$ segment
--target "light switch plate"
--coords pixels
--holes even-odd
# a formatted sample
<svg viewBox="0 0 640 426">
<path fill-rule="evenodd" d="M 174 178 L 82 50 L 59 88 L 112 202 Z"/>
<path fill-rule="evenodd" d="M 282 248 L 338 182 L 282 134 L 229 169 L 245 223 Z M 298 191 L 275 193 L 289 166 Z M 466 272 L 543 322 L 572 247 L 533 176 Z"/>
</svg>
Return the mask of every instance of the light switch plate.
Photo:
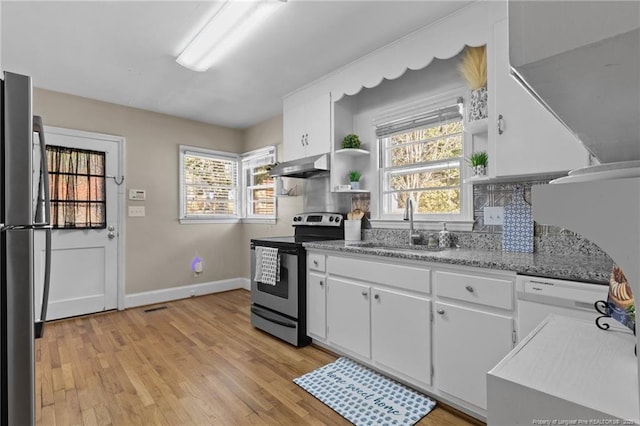
<svg viewBox="0 0 640 426">
<path fill-rule="evenodd" d="M 145 208 L 144 206 L 128 206 L 128 216 L 131 217 L 143 217 L 146 215 Z"/>
<path fill-rule="evenodd" d="M 484 225 L 503 225 L 503 221 L 504 207 L 484 207 Z"/>
</svg>

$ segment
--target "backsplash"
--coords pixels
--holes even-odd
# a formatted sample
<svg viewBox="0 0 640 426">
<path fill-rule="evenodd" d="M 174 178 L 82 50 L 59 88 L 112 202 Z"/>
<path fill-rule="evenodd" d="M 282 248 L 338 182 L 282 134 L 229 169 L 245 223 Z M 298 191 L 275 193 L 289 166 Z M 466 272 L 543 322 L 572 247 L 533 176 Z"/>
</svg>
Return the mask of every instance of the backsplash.
<svg viewBox="0 0 640 426">
<path fill-rule="evenodd" d="M 546 184 L 550 181 L 548 180 L 541 180 L 513 183 L 490 184 L 474 185 L 473 189 L 474 209 L 474 221 L 473 232 L 497 233 L 501 234 L 503 230 L 502 225 L 484 225 L 484 207 L 503 207 L 511 203 L 513 192 L 516 186 L 522 186 L 524 189 L 524 197 L 527 202 L 531 203 L 531 186 Z M 535 224 L 534 231 L 534 236 L 545 235 L 551 235 L 566 234 L 570 232 L 555 226 Z"/>
<path fill-rule="evenodd" d="M 534 236 L 534 252 L 551 255 L 574 256 L 610 257 L 597 246 L 586 239 L 574 233 L 566 233 L 554 235 L 548 234 Z M 451 232 L 452 247 L 485 250 L 502 250 L 502 233 L 472 232 L 457 232 Z M 373 229 L 363 229 L 363 239 L 394 244 L 405 244 L 408 240 L 408 229 L 371 228 Z M 434 231 L 417 230 L 421 237 L 421 244 L 426 244 L 430 237 L 438 238 L 438 233 Z"/>
<path fill-rule="evenodd" d="M 474 203 L 474 224 L 472 232 L 452 232 L 452 243 L 453 247 L 490 250 L 502 250 L 502 225 L 484 225 L 484 207 L 505 206 L 511 202 L 513 191 L 516 186 L 523 186 L 525 200 L 531 203 L 531 186 L 536 185 L 547 184 L 550 180 L 535 180 L 524 182 L 474 185 L 473 195 Z M 583 237 L 571 231 L 551 225 L 534 224 L 534 252 L 552 255 L 565 255 L 608 257 L 600 248 Z M 363 239 L 368 240 L 374 240 L 390 242 L 405 243 L 407 239 L 407 230 L 403 229 L 375 228 L 371 229 L 363 229 Z M 360 194 L 352 199 L 352 208 L 360 208 L 364 211 L 369 212 L 369 194 Z M 437 232 L 432 231 L 418 230 L 425 245 L 431 235 L 437 238 Z"/>
</svg>

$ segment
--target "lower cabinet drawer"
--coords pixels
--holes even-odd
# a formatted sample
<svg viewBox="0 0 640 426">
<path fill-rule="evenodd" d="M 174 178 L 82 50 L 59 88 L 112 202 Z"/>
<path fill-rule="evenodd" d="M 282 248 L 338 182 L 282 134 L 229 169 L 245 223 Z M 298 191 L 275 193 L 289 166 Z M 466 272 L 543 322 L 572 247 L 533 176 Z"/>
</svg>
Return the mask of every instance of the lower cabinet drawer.
<svg viewBox="0 0 640 426">
<path fill-rule="evenodd" d="M 327 272 L 332 275 L 337 275 L 375 283 L 387 285 L 406 290 L 427 293 L 431 293 L 430 280 L 430 270 L 406 265 L 401 265 L 335 256 L 327 256 Z"/>
<path fill-rule="evenodd" d="M 438 296 L 510 310 L 513 310 L 513 301 L 514 281 L 509 279 L 492 278 L 465 274 L 445 272 L 438 271 L 434 273 L 434 280 L 436 284 L 436 293 Z"/>
<path fill-rule="evenodd" d="M 325 270 L 325 255 L 323 254 L 313 253 L 309 253 L 308 256 L 308 268 L 314 270 L 324 272 Z"/>
</svg>

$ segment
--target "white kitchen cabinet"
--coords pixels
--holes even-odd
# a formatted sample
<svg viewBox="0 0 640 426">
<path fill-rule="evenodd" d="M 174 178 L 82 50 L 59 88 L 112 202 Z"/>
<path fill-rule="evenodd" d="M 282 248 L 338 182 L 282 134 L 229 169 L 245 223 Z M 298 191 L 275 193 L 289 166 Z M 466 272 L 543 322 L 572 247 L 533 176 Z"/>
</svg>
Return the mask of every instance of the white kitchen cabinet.
<svg viewBox="0 0 640 426">
<path fill-rule="evenodd" d="M 326 339 L 326 279 L 325 275 L 314 272 L 309 272 L 307 282 L 307 334 L 313 338 Z"/>
<path fill-rule="evenodd" d="M 486 312 L 478 309 L 437 302 L 434 307 L 435 313 L 435 327 L 437 331 L 437 340 L 434 344 L 435 352 L 435 369 L 437 377 L 437 387 L 444 392 L 486 410 L 487 406 L 486 375 L 513 347 L 512 335 L 514 327 L 513 317 Z"/>
<path fill-rule="evenodd" d="M 390 368 L 406 376 L 426 384 L 431 385 L 431 300 L 425 297 L 411 295 L 395 291 L 372 287 L 371 312 L 372 357 L 377 365 Z"/>
<path fill-rule="evenodd" d="M 327 280 L 327 323 L 328 327 L 327 336 L 329 342 L 367 359 L 371 358 L 370 321 L 370 306 L 369 302 L 371 287 L 351 281 L 329 276 Z"/>
<path fill-rule="evenodd" d="M 330 152 L 331 118 L 331 100 L 328 92 L 312 99 L 296 103 L 285 99 L 283 113 L 284 161 L 288 161 Z"/>
<path fill-rule="evenodd" d="M 509 59 L 508 22 L 504 19 L 494 24 L 492 41 L 487 45 L 488 75 L 489 133 L 488 137 L 489 171 L 490 177 L 500 177 L 561 172 L 589 165 L 589 154 L 575 136 L 553 115 L 532 96 L 509 73 Z"/>
<path fill-rule="evenodd" d="M 540 419 L 578 419 L 573 424 L 625 425 L 640 424 L 640 411 L 637 375 L 637 358 L 634 352 L 636 340 L 630 330 L 623 332 L 604 331 L 597 328 L 592 321 L 551 315 L 523 340 L 488 373 L 488 425 L 533 425 Z"/>
</svg>

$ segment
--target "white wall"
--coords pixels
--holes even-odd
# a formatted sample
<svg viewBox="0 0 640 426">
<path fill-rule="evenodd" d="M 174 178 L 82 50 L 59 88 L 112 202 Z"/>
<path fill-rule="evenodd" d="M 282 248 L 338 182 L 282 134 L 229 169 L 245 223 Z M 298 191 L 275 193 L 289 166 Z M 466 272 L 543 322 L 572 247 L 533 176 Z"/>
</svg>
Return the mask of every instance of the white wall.
<svg viewBox="0 0 640 426">
<path fill-rule="evenodd" d="M 165 115 L 60 93 L 38 89 L 34 90 L 34 113 L 42 116 L 45 125 L 123 136 L 126 138 L 126 161 L 125 188 L 146 189 L 147 201 L 126 203 L 146 206 L 146 218 L 126 218 L 125 293 L 130 294 L 240 277 L 245 270 L 241 254 L 244 250 L 242 224 L 210 224 L 180 225 L 178 221 L 178 145 L 183 144 L 232 152 L 243 152 L 244 146 L 243 131 L 225 128 Z M 196 278 L 190 268 L 191 260 L 196 254 L 204 260 L 204 272 Z"/>
</svg>

